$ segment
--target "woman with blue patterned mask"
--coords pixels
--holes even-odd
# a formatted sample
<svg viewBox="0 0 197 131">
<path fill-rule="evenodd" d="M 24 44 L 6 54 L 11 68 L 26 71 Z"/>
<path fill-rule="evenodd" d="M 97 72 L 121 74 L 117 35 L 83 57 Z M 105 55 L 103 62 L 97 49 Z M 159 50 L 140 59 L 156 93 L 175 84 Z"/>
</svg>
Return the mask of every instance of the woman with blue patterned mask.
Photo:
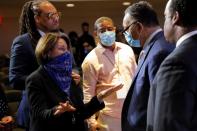
<svg viewBox="0 0 197 131">
<path fill-rule="evenodd" d="M 72 64 L 71 47 L 69 39 L 63 34 L 48 33 L 42 36 L 37 45 L 35 53 L 40 67 L 27 78 L 26 83 L 28 97 L 30 108 L 30 131 L 52 131 L 57 130 L 57 126 L 59 131 L 64 131 L 68 129 L 75 131 L 86 131 L 85 121 L 84 120 L 92 115 L 101 109 L 105 106 L 102 99 L 111 94 L 111 92 L 121 89 L 122 85 L 120 85 L 115 88 L 111 88 L 100 93 L 95 96 L 86 104 L 83 103 L 83 99 L 81 95 L 81 88 L 72 78 Z"/>
</svg>

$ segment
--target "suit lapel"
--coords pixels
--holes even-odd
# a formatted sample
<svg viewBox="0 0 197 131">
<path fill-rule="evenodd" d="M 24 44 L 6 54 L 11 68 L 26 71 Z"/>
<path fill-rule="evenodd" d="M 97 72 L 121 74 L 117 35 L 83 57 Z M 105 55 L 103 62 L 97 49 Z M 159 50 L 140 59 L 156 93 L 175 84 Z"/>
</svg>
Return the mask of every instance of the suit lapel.
<svg viewBox="0 0 197 131">
<path fill-rule="evenodd" d="M 142 57 L 141 57 L 137 67 L 137 70 L 134 77 L 133 82 L 133 84 L 136 79 L 145 61 L 149 53 L 149 52 L 151 49 L 153 45 L 153 42 L 149 44 L 144 51 L 144 53 Z"/>
<path fill-rule="evenodd" d="M 139 64 L 138 62 L 137 70 L 134 77 L 133 82 L 133 84 L 136 79 L 145 61 L 149 53 L 155 42 L 162 33 L 163 32 L 160 32 L 156 34 L 147 46 L 144 50 L 144 54 L 141 58 Z"/>
<path fill-rule="evenodd" d="M 145 61 L 148 56 L 149 53 L 155 42 L 162 33 L 161 31 L 160 33 L 156 34 L 144 50 L 145 54 L 144 55 L 141 59 L 139 64 L 137 68 L 137 70 L 134 77 L 133 81 L 129 90 L 126 98 L 124 104 L 123 108 L 123 112 L 127 114 L 128 113 L 128 109 L 130 108 L 128 108 L 132 97 L 133 91 L 134 86 L 138 75 Z"/>
<path fill-rule="evenodd" d="M 131 105 L 129 105 L 133 94 L 134 86 L 135 83 L 138 75 L 146 58 L 147 57 L 150 50 L 153 45 L 153 42 L 151 43 L 146 47 L 144 56 L 143 57 L 142 59 L 141 57 L 141 62 L 139 64 L 137 68 L 137 70 L 135 74 L 134 78 L 128 93 L 124 103 L 123 110 L 123 111 L 126 115 L 124 116 L 127 116 L 128 112 L 129 107 L 128 109 L 128 107 Z M 123 119 L 123 124 L 125 122 Z M 124 118 L 126 119 L 126 117 Z"/>
</svg>

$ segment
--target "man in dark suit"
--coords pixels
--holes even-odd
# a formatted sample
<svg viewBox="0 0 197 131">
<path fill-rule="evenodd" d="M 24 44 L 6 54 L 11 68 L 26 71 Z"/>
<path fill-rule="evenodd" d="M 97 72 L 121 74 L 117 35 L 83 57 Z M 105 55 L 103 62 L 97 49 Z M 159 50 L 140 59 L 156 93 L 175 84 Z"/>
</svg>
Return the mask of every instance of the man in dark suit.
<svg viewBox="0 0 197 131">
<path fill-rule="evenodd" d="M 168 41 L 176 43 L 176 47 L 174 51 L 163 61 L 154 80 L 153 85 L 150 90 L 150 94 L 148 103 L 147 122 L 147 130 L 150 131 L 197 131 L 197 14 L 196 16 L 197 8 L 197 0 L 169 0 L 166 6 L 165 12 L 164 35 Z"/>
<path fill-rule="evenodd" d="M 56 9 L 50 2 L 46 1 L 29 1 L 24 4 L 21 14 L 20 21 L 20 35 L 15 38 L 12 45 L 11 50 L 10 65 L 9 72 L 9 76 L 10 84 L 16 89 L 23 90 L 23 94 L 22 99 L 19 106 L 17 114 L 17 123 L 28 130 L 29 126 L 29 108 L 27 100 L 27 96 L 25 91 L 25 81 L 28 75 L 32 73 L 33 71 L 37 69 L 38 65 L 35 55 L 34 51 L 37 44 L 38 39 L 45 33 L 53 31 L 57 31 L 59 28 L 59 14 Z"/>
<path fill-rule="evenodd" d="M 125 14 L 123 21 L 124 33 L 126 39 L 130 45 L 138 47 L 142 46 L 143 48 L 142 52 L 139 57 L 137 70 L 131 86 L 124 103 L 122 111 L 122 131 L 145 131 L 146 129 L 147 103 L 148 105 L 149 90 L 156 73 L 161 63 L 175 47 L 173 45 L 166 42 L 163 32 L 159 25 L 156 13 L 148 2 L 142 1 L 141 2 L 135 3 L 126 9 Z"/>
</svg>

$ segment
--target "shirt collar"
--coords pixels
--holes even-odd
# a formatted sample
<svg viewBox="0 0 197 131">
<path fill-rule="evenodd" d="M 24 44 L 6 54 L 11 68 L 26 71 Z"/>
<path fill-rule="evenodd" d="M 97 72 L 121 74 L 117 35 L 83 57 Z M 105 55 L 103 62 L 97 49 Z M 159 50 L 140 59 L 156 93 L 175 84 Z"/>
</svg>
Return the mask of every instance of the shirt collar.
<svg viewBox="0 0 197 131">
<path fill-rule="evenodd" d="M 188 39 L 188 38 L 193 36 L 193 35 L 197 34 L 197 30 L 187 33 L 179 38 L 179 39 L 176 44 L 176 47 L 180 46 L 183 42 L 184 40 Z"/>
<path fill-rule="evenodd" d="M 39 32 L 41 36 L 45 35 L 45 33 L 39 29 L 38 28 L 38 32 Z"/>
<path fill-rule="evenodd" d="M 158 29 L 151 34 L 147 40 L 146 40 L 143 48 L 144 48 L 149 44 L 147 43 L 151 43 L 150 42 L 156 34 L 162 31 L 162 29 L 160 28 Z"/>
<path fill-rule="evenodd" d="M 108 49 L 106 48 L 101 45 L 101 43 L 98 43 L 97 47 L 100 49 L 101 53 L 103 53 Z M 119 42 L 115 42 L 115 47 L 114 51 L 120 49 L 122 47 L 118 44 L 117 43 Z M 122 44 L 123 44 L 123 43 L 122 42 Z"/>
</svg>

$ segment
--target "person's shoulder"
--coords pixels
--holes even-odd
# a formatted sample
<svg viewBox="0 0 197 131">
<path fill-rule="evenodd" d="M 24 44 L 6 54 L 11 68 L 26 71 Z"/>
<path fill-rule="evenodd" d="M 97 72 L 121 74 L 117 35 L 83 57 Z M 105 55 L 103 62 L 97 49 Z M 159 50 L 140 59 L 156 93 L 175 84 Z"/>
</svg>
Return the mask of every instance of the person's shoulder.
<svg viewBox="0 0 197 131">
<path fill-rule="evenodd" d="M 170 46 L 170 44 L 166 39 L 162 30 L 161 32 L 159 32 L 152 38 L 151 42 L 158 43 L 153 46 Z"/>
<path fill-rule="evenodd" d="M 13 44 L 18 43 L 23 43 L 30 40 L 30 37 L 28 33 L 24 33 L 26 34 L 16 36 L 14 40 L 13 39 Z"/>
<path fill-rule="evenodd" d="M 25 83 L 27 91 L 28 90 L 33 89 L 37 88 L 36 89 L 40 90 L 40 89 L 45 87 L 44 84 L 49 84 L 49 80 L 52 80 L 47 78 L 49 78 L 49 77 L 47 72 L 45 71 L 46 72 L 41 71 L 44 70 L 40 68 L 42 67 L 37 68 L 35 71 L 34 71 L 26 78 Z"/>
<path fill-rule="evenodd" d="M 27 33 L 20 35 L 16 36 L 14 40 L 22 40 L 30 38 L 28 33 Z"/>
<path fill-rule="evenodd" d="M 27 81 L 29 79 L 40 79 L 41 78 L 44 71 L 44 70 L 41 66 L 39 67 L 34 71 L 27 77 Z"/>
<path fill-rule="evenodd" d="M 97 53 L 101 53 L 97 50 L 97 47 L 96 47 L 92 50 L 91 50 L 85 58 L 82 64 L 82 68 L 84 65 L 95 65 L 98 61 L 99 58 L 97 57 L 101 56 Z"/>
<path fill-rule="evenodd" d="M 124 43 L 120 42 L 116 42 L 116 46 L 120 48 L 121 49 L 126 50 L 124 51 L 128 50 L 129 51 L 133 51 L 132 47 L 131 47 L 128 45 Z"/>
<path fill-rule="evenodd" d="M 153 42 L 154 46 L 153 44 L 153 49 L 159 52 L 161 51 L 165 51 L 169 52 L 169 53 L 173 51 L 175 47 L 175 44 L 171 43 L 168 42 L 165 38 L 163 32 L 162 32 L 158 34 L 158 37 L 157 35 L 154 41 L 153 39 L 154 44 Z"/>
<path fill-rule="evenodd" d="M 164 41 L 156 40 L 150 48 L 150 50 L 148 54 L 149 57 L 148 57 L 151 62 L 154 62 L 158 64 L 158 60 L 160 64 L 174 49 L 175 47 L 175 45 L 171 44 L 166 41 Z"/>
<path fill-rule="evenodd" d="M 96 58 L 97 54 L 96 56 L 96 48 L 95 48 L 91 50 L 87 55 L 84 60 L 85 61 L 91 61 Z"/>
</svg>

